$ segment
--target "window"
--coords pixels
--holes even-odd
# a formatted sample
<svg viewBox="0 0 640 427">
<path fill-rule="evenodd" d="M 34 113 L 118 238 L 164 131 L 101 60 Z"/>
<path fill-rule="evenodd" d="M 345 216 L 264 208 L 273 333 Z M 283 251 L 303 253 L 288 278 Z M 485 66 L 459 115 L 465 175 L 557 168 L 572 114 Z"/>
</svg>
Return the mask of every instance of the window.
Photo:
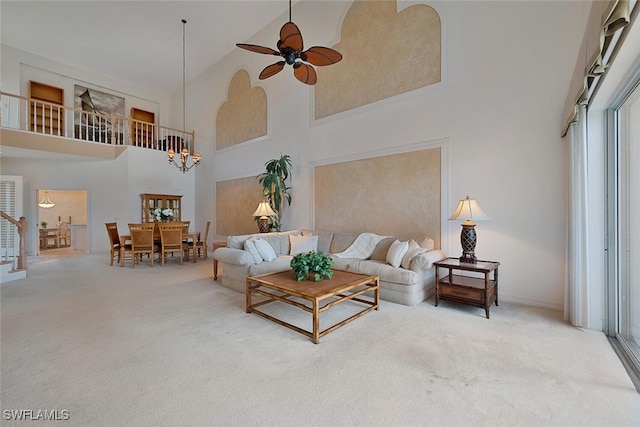
<svg viewBox="0 0 640 427">
<path fill-rule="evenodd" d="M 608 275 L 607 332 L 626 366 L 636 386 L 640 391 L 640 224 L 638 220 L 640 216 L 640 70 L 638 70 L 628 86 L 620 95 L 618 105 L 607 111 L 607 157 L 607 235 L 608 257 L 607 263 Z"/>
</svg>

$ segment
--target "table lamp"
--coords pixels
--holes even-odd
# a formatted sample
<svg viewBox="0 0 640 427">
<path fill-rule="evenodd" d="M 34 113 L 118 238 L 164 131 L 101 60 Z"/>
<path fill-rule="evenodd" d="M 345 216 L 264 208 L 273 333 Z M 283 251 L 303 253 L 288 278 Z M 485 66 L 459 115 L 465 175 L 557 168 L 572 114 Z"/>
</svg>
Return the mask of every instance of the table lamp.
<svg viewBox="0 0 640 427">
<path fill-rule="evenodd" d="M 475 220 L 488 220 L 490 219 L 480 207 L 477 201 L 466 196 L 465 200 L 460 200 L 455 211 L 448 220 L 463 220 L 460 238 L 463 253 L 459 260 L 465 263 L 476 263 L 475 248 L 477 242 L 477 238 L 475 230 Z"/>
<path fill-rule="evenodd" d="M 260 202 L 255 212 L 253 213 L 252 217 L 260 217 L 259 229 L 261 233 L 268 233 L 270 228 L 268 222 L 268 217 L 277 215 L 272 209 L 269 203 L 265 201 Z"/>
</svg>

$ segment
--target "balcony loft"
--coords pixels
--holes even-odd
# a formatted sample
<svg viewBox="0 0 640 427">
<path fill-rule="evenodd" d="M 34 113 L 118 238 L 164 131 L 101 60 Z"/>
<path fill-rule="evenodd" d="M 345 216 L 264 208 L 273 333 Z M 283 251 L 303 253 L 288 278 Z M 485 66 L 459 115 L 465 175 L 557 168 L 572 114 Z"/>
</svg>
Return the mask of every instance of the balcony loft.
<svg viewBox="0 0 640 427">
<path fill-rule="evenodd" d="M 0 92 L 0 139 L 3 151 L 13 148 L 105 159 L 114 159 L 131 146 L 165 152 L 172 148 L 177 154 L 184 148 L 194 153 L 195 133 L 183 131 L 123 116 L 107 115 L 47 102 L 37 99 L 24 97 Z"/>
</svg>

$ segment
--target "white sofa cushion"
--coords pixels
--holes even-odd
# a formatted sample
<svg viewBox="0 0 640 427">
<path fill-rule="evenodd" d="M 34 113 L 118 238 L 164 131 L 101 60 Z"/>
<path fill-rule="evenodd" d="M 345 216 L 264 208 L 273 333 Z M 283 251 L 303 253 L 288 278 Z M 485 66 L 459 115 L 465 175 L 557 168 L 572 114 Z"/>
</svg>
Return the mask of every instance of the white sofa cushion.
<svg viewBox="0 0 640 427">
<path fill-rule="evenodd" d="M 327 254 L 331 254 L 331 247 L 334 234 L 333 232 L 319 231 L 303 230 L 303 236 L 310 235 L 318 236 L 317 251 Z"/>
<path fill-rule="evenodd" d="M 258 239 L 254 241 L 256 248 L 259 253 L 264 261 L 270 262 L 276 259 L 276 254 L 272 246 L 266 240 Z"/>
<path fill-rule="evenodd" d="M 426 237 L 420 241 L 419 246 L 422 248 L 426 249 L 426 251 L 430 251 L 434 250 L 435 246 L 435 242 L 433 238 Z"/>
<path fill-rule="evenodd" d="M 272 273 L 289 270 L 291 269 L 290 264 L 292 257 L 288 255 L 281 255 L 271 262 L 262 262 L 259 264 L 249 266 L 248 276 L 254 276 L 262 274 Z M 246 277 L 243 278 L 246 280 Z"/>
<path fill-rule="evenodd" d="M 263 259 L 256 247 L 255 242 L 257 239 L 253 237 L 248 239 L 244 242 L 244 250 L 248 251 L 252 256 L 255 262 L 255 264 L 257 264 L 263 261 Z"/>
<path fill-rule="evenodd" d="M 410 269 L 411 261 L 418 255 L 427 252 L 427 249 L 421 248 L 415 240 L 411 239 L 409 243 L 408 249 L 406 253 L 403 257 L 401 263 L 402 268 L 406 269 Z"/>
<path fill-rule="evenodd" d="M 417 284 L 420 282 L 420 276 L 417 272 L 400 268 L 395 268 L 382 261 L 368 260 L 352 260 L 347 267 L 348 271 L 356 272 L 362 274 L 378 276 L 381 281 L 397 283 L 408 285 Z"/>
<path fill-rule="evenodd" d="M 406 253 L 408 249 L 409 245 L 409 241 L 401 241 L 396 239 L 391 245 L 387 254 L 386 258 L 386 262 L 395 267 L 400 267 L 403 257 Z"/>
<path fill-rule="evenodd" d="M 290 251 L 289 255 L 293 256 L 297 254 L 309 252 L 318 250 L 318 236 L 310 235 L 303 236 L 289 235 L 290 243 Z"/>
</svg>

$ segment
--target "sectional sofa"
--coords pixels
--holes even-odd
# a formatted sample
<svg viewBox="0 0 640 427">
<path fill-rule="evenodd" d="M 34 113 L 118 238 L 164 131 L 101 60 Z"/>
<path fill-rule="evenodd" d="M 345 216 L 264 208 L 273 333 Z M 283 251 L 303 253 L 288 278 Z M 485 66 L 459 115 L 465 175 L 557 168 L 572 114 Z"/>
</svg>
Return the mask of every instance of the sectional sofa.
<svg viewBox="0 0 640 427">
<path fill-rule="evenodd" d="M 419 236 L 415 239 L 376 235 L 372 233 L 358 233 L 305 230 L 292 231 L 231 236 L 227 237 L 227 247 L 215 249 L 213 256 L 221 269 L 221 285 L 245 293 L 246 277 L 290 269 L 290 262 L 295 253 L 315 250 L 330 254 L 334 262 L 332 268 L 379 276 L 380 280 L 380 299 L 411 306 L 421 303 L 435 292 L 435 270 L 432 263 L 447 257 L 442 250 L 434 249 L 434 240 L 428 237 Z M 255 248 L 268 249 L 262 253 Z M 255 240 L 261 240 L 260 244 L 255 244 Z M 266 248 L 264 242 L 270 244 Z"/>
</svg>

